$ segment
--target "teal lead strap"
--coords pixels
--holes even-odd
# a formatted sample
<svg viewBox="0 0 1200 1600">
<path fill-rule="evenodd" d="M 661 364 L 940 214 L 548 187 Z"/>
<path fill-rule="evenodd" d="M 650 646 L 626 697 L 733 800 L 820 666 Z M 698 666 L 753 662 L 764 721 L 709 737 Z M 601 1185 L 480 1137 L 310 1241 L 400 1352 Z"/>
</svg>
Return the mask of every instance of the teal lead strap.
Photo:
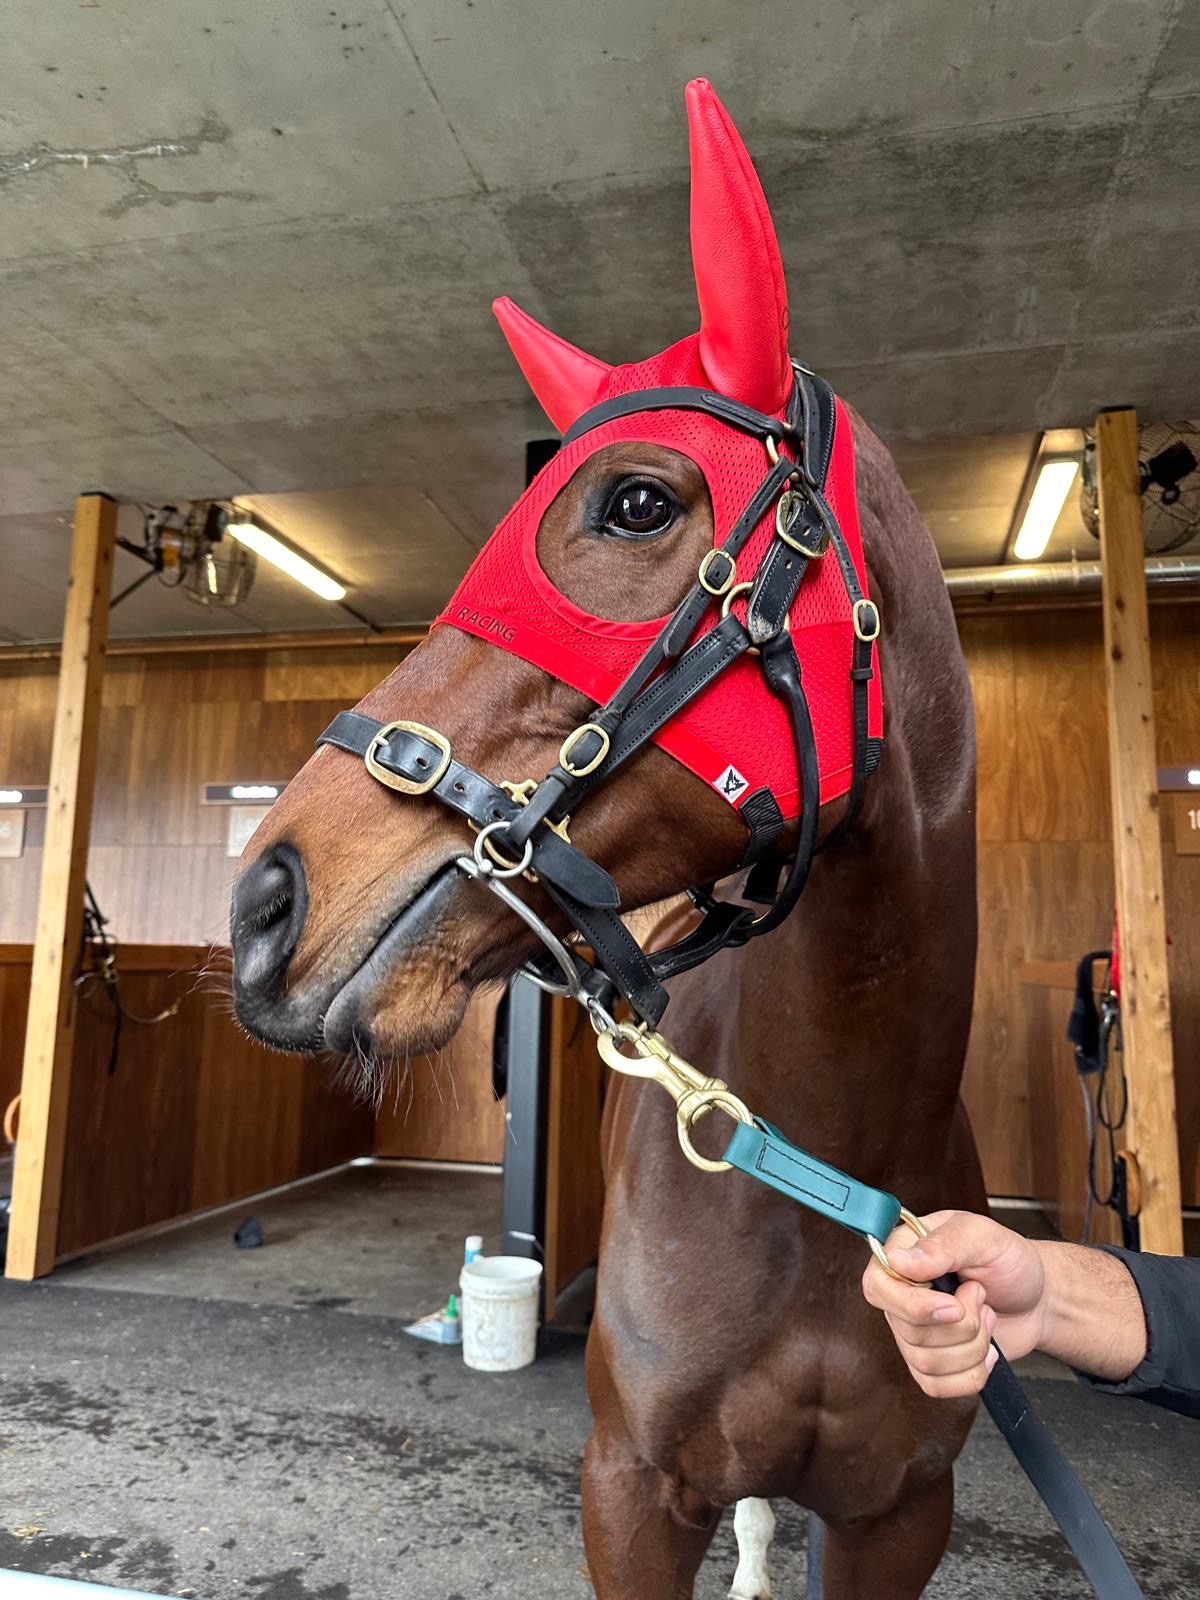
<svg viewBox="0 0 1200 1600">
<path fill-rule="evenodd" d="M 861 1236 L 885 1242 L 900 1220 L 901 1204 L 892 1194 L 866 1185 L 793 1145 L 777 1128 L 759 1118 L 750 1123 L 737 1122 L 723 1158 L 739 1170 Z"/>
</svg>

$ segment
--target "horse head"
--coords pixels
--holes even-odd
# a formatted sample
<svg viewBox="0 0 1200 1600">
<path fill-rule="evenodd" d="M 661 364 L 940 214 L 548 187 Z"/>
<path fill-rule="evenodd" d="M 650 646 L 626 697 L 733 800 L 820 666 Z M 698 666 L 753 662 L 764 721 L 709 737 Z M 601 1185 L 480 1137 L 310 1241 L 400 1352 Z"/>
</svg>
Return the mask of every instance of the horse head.
<svg viewBox="0 0 1200 1600">
<path fill-rule="evenodd" d="M 616 914 L 721 878 L 754 856 L 773 862 L 815 818 L 820 801 L 846 794 L 853 781 L 852 668 L 864 683 L 859 734 L 882 729 L 877 679 L 866 696 L 859 607 L 867 606 L 854 496 L 853 440 L 840 405 L 790 362 L 786 287 L 774 229 L 749 156 L 710 84 L 698 80 L 687 87 L 691 164 L 691 240 L 701 328 L 652 359 L 614 368 L 554 336 L 505 298 L 493 307 L 516 359 L 564 444 L 488 541 L 426 640 L 348 716 L 340 718 L 261 826 L 235 889 L 232 920 L 237 1014 L 253 1033 L 282 1049 L 362 1049 L 386 1058 L 438 1046 L 455 1031 L 474 987 L 510 976 L 539 946 L 526 924 L 456 864 L 465 856 L 510 870 L 509 889 L 562 933 L 574 926 L 599 945 Z M 762 671 L 772 652 L 797 660 L 819 691 L 813 714 L 819 784 L 805 784 L 784 691 Z M 643 734 L 633 739 L 637 717 L 608 710 L 634 678 Z M 838 529 L 837 561 L 824 557 L 822 519 Z M 475 842 L 490 821 L 501 837 Z"/>
</svg>

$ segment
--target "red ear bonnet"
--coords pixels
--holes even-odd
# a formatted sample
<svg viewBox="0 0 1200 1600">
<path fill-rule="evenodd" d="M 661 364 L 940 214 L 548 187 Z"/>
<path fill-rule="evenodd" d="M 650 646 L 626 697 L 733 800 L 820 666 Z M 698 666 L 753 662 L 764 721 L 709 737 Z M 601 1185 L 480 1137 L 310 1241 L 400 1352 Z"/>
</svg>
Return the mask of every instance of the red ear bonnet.
<svg viewBox="0 0 1200 1600">
<path fill-rule="evenodd" d="M 760 183 L 745 146 L 707 79 L 691 81 L 686 89 L 691 167 L 691 241 L 693 266 L 701 315 L 700 356 L 710 384 L 720 392 L 772 415 L 782 410 L 791 392 L 792 378 L 788 348 L 787 291 L 774 228 Z"/>
<path fill-rule="evenodd" d="M 689 343 L 697 346 L 675 382 L 699 382 L 770 415 L 781 413 L 790 395 L 792 378 L 788 348 L 787 292 L 775 232 L 759 180 L 744 144 L 709 81 L 697 78 L 686 89 L 691 167 L 691 245 L 702 327 Z M 550 420 L 562 433 L 590 406 L 608 396 L 613 372 L 628 373 L 581 351 L 541 326 L 505 296 L 493 302 L 493 309 L 521 369 Z M 636 382 L 626 377 L 611 387 L 620 392 L 666 379 L 646 373 Z"/>
<path fill-rule="evenodd" d="M 506 296 L 494 300 L 492 308 L 513 353 L 537 399 L 558 431 L 565 432 L 572 422 L 595 402 L 602 386 L 612 370 L 608 364 L 583 352 L 544 328 Z"/>
<path fill-rule="evenodd" d="M 662 392 L 678 389 L 718 394 L 758 413 L 787 421 L 793 390 L 785 283 L 776 237 L 761 186 L 745 147 L 709 82 L 696 79 L 686 91 L 691 163 L 691 243 L 701 328 L 655 356 L 613 367 L 551 334 L 505 297 L 493 305 L 502 330 L 531 387 L 556 429 L 565 434 L 586 411 L 612 401 L 611 415 L 593 420 L 548 463 L 483 548 L 438 620 L 523 658 L 603 705 L 651 646 L 667 619 L 621 622 L 588 614 L 552 583 L 538 559 L 538 531 L 544 512 L 585 460 L 606 445 L 634 440 L 686 454 L 701 468 L 711 496 L 715 545 L 725 542 L 761 485 L 770 465 L 763 439 L 704 410 L 665 402 Z M 743 655 L 657 729 L 653 741 L 737 807 L 766 789 L 786 819 L 799 815 L 803 802 L 795 745 L 786 709 L 768 686 L 756 661 Z M 791 635 L 809 692 L 822 802 L 848 792 L 855 750 L 850 685 L 856 634 L 842 569 L 834 557 L 812 562 L 790 609 Z M 867 588 L 855 494 L 853 437 L 844 408 L 827 392 L 832 436 L 824 491 L 863 594 Z M 735 573 L 746 589 L 777 534 L 774 505 L 742 540 Z M 869 684 L 869 734 L 882 734 L 882 702 L 877 672 Z M 647 409 L 628 409 L 623 400 L 658 389 Z M 717 623 L 721 606 L 714 604 L 697 630 L 702 634 Z"/>
</svg>

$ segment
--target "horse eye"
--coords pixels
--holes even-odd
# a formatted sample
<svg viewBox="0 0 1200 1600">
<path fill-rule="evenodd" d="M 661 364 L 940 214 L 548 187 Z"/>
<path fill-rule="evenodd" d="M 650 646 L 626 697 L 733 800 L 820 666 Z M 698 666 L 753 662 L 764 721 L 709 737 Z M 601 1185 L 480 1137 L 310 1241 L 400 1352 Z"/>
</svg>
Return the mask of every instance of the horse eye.
<svg viewBox="0 0 1200 1600">
<path fill-rule="evenodd" d="M 657 485 L 644 483 L 624 484 L 615 494 L 609 504 L 605 517 L 606 526 L 615 531 L 642 535 L 663 531 L 673 520 L 677 506 L 666 491 Z"/>
</svg>

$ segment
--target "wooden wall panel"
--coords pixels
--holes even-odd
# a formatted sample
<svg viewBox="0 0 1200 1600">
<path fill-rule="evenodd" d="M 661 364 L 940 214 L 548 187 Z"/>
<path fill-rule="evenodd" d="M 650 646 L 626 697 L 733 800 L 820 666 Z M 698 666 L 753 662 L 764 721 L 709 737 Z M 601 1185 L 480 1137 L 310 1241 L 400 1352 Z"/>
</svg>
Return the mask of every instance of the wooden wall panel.
<svg viewBox="0 0 1200 1600">
<path fill-rule="evenodd" d="M 112 1012 L 103 988 L 91 983 L 80 1005 L 69 1105 L 64 1185 L 57 1252 L 61 1257 L 143 1227 L 233 1200 L 372 1152 L 374 1112 L 334 1083 L 329 1064 L 271 1052 L 251 1042 L 234 1022 L 218 982 L 196 977 L 209 953 L 193 947 L 127 945 L 121 952 L 121 996 L 132 1013 L 149 1018 L 178 998 L 179 1014 L 157 1024 L 124 1023 L 116 1071 L 109 1073 Z M 16 1090 L 29 977 L 30 949 L 0 946 L 0 1095 Z"/>
<path fill-rule="evenodd" d="M 1028 1038 L 1018 971 L 1029 960 L 1067 960 L 1108 941 L 1112 893 L 1100 613 L 1086 610 L 963 617 L 960 630 L 975 689 L 980 758 L 978 803 L 980 960 L 965 1092 L 993 1193 L 1027 1194 L 1034 1185 L 1033 1127 L 1047 1071 L 1042 1044 Z M 106 675 L 102 767 L 89 872 L 116 932 L 124 941 L 204 943 L 225 938 L 228 889 L 236 864 L 223 855 L 224 810 L 199 804 L 199 783 L 249 777 L 287 778 L 303 763 L 330 716 L 386 675 L 404 652 L 350 647 L 115 657 Z M 490 1100 L 490 1019 L 463 1034 L 442 1064 L 415 1062 L 409 1089 L 380 1112 L 380 1152 L 494 1161 L 503 1153 L 503 1111 Z M 1168 821 L 1164 835 L 1183 1180 L 1188 1203 L 1200 1203 L 1200 1074 L 1188 1069 L 1200 1056 L 1200 857 L 1175 855 Z M 1160 761 L 1174 765 L 1200 758 L 1200 634 L 1193 609 L 1163 605 L 1151 612 Z M 0 665 L 0 782 L 45 782 L 56 677 L 54 663 Z M 0 941 L 32 937 L 43 818 L 29 813 L 25 856 L 0 862 Z M 20 1029 L 21 998 L 0 968 L 0 1087 L 4 1081 L 7 1036 Z"/>
<path fill-rule="evenodd" d="M 1056 1125 L 1065 1131 L 1078 1086 L 1062 1075 L 1070 994 L 1058 989 L 1030 998 L 1018 975 L 1029 962 L 1072 962 L 1087 950 L 1109 945 L 1114 894 L 1101 618 L 1095 609 L 962 617 L 959 630 L 975 692 L 980 775 L 978 816 L 980 940 L 973 1027 L 964 1089 L 991 1193 L 1040 1194 L 1047 1166 L 1034 1138 L 1051 1106 L 1065 1106 Z M 1184 1204 L 1200 1204 L 1200 1076 L 1193 1069 L 1200 1052 L 1200 857 L 1175 854 L 1169 819 L 1164 826 L 1165 867 Z M 1159 761 L 1165 765 L 1200 760 L 1200 645 L 1194 609 L 1161 606 L 1151 612 Z"/>
<path fill-rule="evenodd" d="M 406 648 L 370 650 L 348 646 L 251 651 L 231 650 L 114 657 L 106 672 L 101 728 L 101 755 L 89 867 L 98 896 L 118 938 L 136 942 L 207 941 L 225 938 L 228 888 L 235 865 L 224 854 L 226 810 L 200 802 L 204 782 L 289 779 L 308 758 L 317 736 L 336 711 L 358 700 L 402 659 Z M 0 783 L 45 784 L 58 673 L 54 662 L 5 663 L 0 659 Z M 0 941 L 23 942 L 33 937 L 44 814 L 28 813 L 24 857 L 0 860 Z"/>
<path fill-rule="evenodd" d="M 0 1119 L 11 1101 L 19 1092 L 22 1071 L 23 1047 L 29 999 L 30 969 L 30 953 L 28 947 L 0 946 Z"/>
<path fill-rule="evenodd" d="M 497 1164 L 502 1161 L 506 1126 L 503 1103 L 497 1101 L 492 1088 L 492 1049 L 498 995 L 491 991 L 475 996 L 457 1036 L 438 1054 L 416 1057 L 385 1091 L 376 1121 L 375 1150 L 376 1155 Z"/>
</svg>

